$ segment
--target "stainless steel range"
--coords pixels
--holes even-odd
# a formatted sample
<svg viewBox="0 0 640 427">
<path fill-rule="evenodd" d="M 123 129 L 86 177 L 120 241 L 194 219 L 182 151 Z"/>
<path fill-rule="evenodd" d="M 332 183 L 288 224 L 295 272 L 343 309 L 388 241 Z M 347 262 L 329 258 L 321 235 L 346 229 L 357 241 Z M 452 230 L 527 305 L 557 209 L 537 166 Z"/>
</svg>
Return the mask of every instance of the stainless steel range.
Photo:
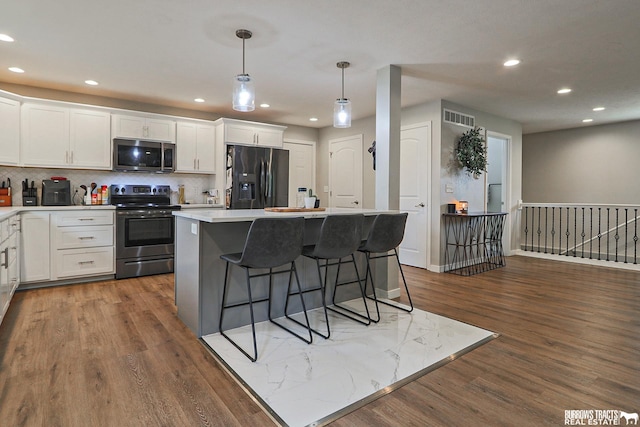
<svg viewBox="0 0 640 427">
<path fill-rule="evenodd" d="M 111 204 L 116 206 L 116 279 L 174 272 L 174 254 L 175 222 L 172 211 L 181 209 L 179 205 L 170 205 L 170 185 L 111 185 Z"/>
</svg>

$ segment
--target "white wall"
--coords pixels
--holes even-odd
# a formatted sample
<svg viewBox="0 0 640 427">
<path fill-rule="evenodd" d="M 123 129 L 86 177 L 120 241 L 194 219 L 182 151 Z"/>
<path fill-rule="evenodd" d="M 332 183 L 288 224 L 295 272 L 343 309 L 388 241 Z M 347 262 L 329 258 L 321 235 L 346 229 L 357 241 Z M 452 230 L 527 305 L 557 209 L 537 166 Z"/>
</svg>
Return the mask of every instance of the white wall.
<svg viewBox="0 0 640 427">
<path fill-rule="evenodd" d="M 530 134 L 523 136 L 523 198 L 526 203 L 593 203 L 616 204 L 640 204 L 640 137 L 640 120 L 613 124 L 583 127 L 559 131 Z"/>
</svg>

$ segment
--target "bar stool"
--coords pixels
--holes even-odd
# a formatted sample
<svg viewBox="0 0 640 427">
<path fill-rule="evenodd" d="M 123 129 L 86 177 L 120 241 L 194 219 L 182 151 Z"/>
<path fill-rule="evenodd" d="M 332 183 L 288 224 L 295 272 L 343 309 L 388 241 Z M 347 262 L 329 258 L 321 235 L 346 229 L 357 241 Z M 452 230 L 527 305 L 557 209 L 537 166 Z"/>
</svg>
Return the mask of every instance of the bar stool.
<svg viewBox="0 0 640 427">
<path fill-rule="evenodd" d="M 293 274 L 299 291 L 300 285 L 294 260 L 300 256 L 303 245 L 304 220 L 301 216 L 296 218 L 258 218 L 253 221 L 249 230 L 242 253 L 223 254 L 219 257 L 226 261 L 225 278 L 219 324 L 220 333 L 254 363 L 258 356 L 256 337 L 253 304 L 268 301 L 268 316 L 270 321 L 308 344 L 312 343 L 312 336 L 304 300 L 300 294 L 300 298 L 306 323 L 305 327 L 309 333 L 308 339 L 274 320 L 271 313 L 271 302 L 273 283 L 273 274 L 289 273 L 289 289 L 291 285 Z M 253 357 L 223 331 L 224 314 L 227 309 L 241 307 L 249 304 L 253 339 Z M 248 300 L 236 303 L 228 304 L 227 300 L 229 288 L 229 272 L 231 264 L 241 267 L 245 270 Z M 251 278 L 269 276 L 269 286 L 268 297 L 254 300 L 251 291 L 252 287 Z M 250 269 L 268 269 L 268 273 L 251 274 Z M 286 265 L 290 264 L 290 269 L 274 272 L 273 268 Z M 287 291 L 285 306 L 285 315 L 288 319 L 293 320 L 287 313 L 289 295 Z"/>
<path fill-rule="evenodd" d="M 324 312 L 325 320 L 327 324 L 327 333 L 324 334 L 314 329 L 312 331 L 325 338 L 330 338 L 330 329 L 327 310 L 337 313 L 363 324 L 367 325 L 371 323 L 364 291 L 355 260 L 354 254 L 357 250 L 361 242 L 364 216 L 360 214 L 350 214 L 346 215 L 328 215 L 322 222 L 319 238 L 315 245 L 305 246 L 302 252 L 303 256 L 315 259 L 319 278 L 319 286 L 311 288 L 306 288 L 301 292 L 305 293 L 320 291 Z M 366 316 L 335 302 L 338 287 L 354 283 L 357 283 L 366 311 Z M 328 272 L 328 267 L 338 265 L 331 301 L 331 306 L 326 305 L 326 295 Z M 353 263 L 357 280 L 353 281 L 339 282 L 341 264 Z M 322 266 L 325 270 L 324 280 L 321 271 Z M 342 261 L 349 256 L 350 260 Z M 324 264 L 321 264 L 320 260 L 324 260 Z"/>
<path fill-rule="evenodd" d="M 376 324 L 380 319 L 380 315 L 378 302 L 401 310 L 407 312 L 413 311 L 413 305 L 407 284 L 398 255 L 397 248 L 403 239 L 408 213 L 399 213 L 397 214 L 380 214 L 376 216 L 371 227 L 366 242 L 365 240 L 357 250 L 365 254 L 367 262 L 367 267 L 365 277 L 365 294 L 369 278 L 371 278 L 372 293 L 373 297 L 366 296 L 368 299 L 376 301 L 377 320 L 371 320 Z M 377 299 L 371 268 L 371 260 L 390 257 L 395 255 L 402 278 L 410 307 L 406 308 L 401 305 Z"/>
</svg>

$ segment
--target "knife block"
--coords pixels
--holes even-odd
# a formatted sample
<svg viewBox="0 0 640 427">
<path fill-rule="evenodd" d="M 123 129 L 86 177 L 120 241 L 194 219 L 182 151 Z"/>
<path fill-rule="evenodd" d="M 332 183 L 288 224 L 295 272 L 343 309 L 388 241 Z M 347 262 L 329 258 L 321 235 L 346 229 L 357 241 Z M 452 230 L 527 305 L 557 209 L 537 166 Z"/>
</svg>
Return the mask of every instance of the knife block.
<svg viewBox="0 0 640 427">
<path fill-rule="evenodd" d="M 23 202 L 23 206 L 37 206 L 37 197 L 35 196 L 27 196 L 24 194 L 29 194 L 24 192 L 23 193 L 23 198 L 22 196 Z"/>
<path fill-rule="evenodd" d="M 1 188 L 0 191 L 0 207 L 4 207 L 11 206 L 12 204 L 12 199 L 10 193 L 10 189 L 8 188 Z"/>
</svg>

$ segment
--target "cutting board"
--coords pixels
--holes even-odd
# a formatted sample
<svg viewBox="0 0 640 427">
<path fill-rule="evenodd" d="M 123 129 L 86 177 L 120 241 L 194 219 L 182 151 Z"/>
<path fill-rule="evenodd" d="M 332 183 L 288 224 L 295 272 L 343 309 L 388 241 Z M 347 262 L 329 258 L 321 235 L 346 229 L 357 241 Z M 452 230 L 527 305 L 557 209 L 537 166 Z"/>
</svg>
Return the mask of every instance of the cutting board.
<svg viewBox="0 0 640 427">
<path fill-rule="evenodd" d="M 270 212 L 310 212 L 325 211 L 326 208 L 321 207 L 319 208 L 309 208 L 287 207 L 272 207 L 270 208 L 264 208 L 265 211 Z"/>
</svg>

